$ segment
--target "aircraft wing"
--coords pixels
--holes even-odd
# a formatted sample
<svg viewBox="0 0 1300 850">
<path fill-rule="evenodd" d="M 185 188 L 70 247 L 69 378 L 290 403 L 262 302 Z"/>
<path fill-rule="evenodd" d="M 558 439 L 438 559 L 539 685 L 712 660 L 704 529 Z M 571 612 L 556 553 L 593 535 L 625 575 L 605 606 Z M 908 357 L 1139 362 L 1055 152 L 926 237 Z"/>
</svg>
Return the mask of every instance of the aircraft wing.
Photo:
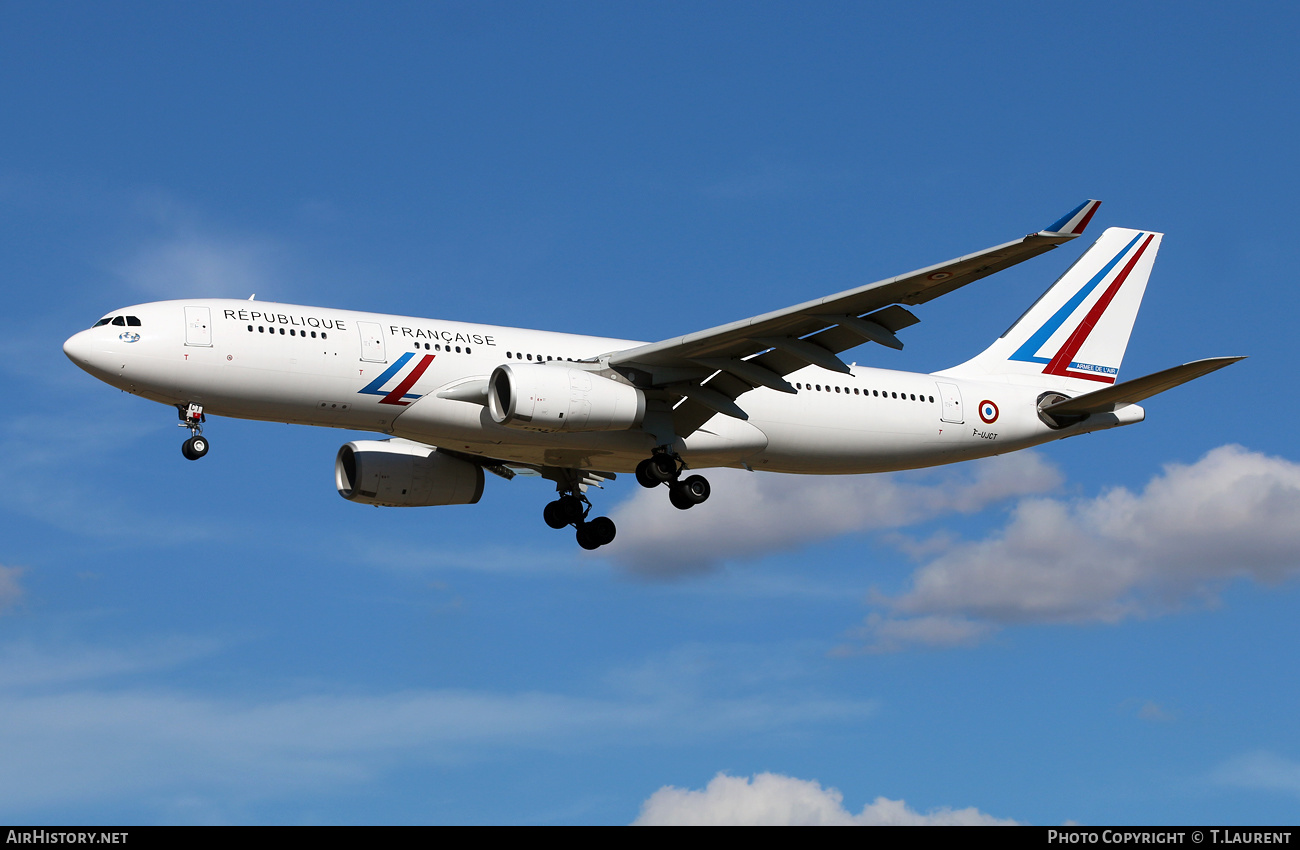
<svg viewBox="0 0 1300 850">
<path fill-rule="evenodd" d="M 617 473 L 575 467 L 547 466 L 509 461 L 438 447 L 430 446 L 439 452 L 479 466 L 485 470 L 507 480 L 511 480 L 519 474 L 543 477 L 552 480 L 565 487 L 582 492 L 593 486 L 603 489 L 603 482 L 617 479 Z"/>
<path fill-rule="evenodd" d="M 609 354 L 608 363 L 642 388 L 662 389 L 668 397 L 686 399 L 673 410 L 673 425 L 678 435 L 688 435 L 718 412 L 745 419 L 746 415 L 734 400 L 755 387 L 764 386 L 793 394 L 794 389 L 783 377 L 811 364 L 848 374 L 849 369 L 837 354 L 870 340 L 899 350 L 903 348 L 895 333 L 919 320 L 902 305 L 922 304 L 972 282 L 1043 253 L 1081 235 L 1101 202 L 1090 199 L 1041 231 L 975 253 L 822 298 L 698 332 Z"/>
</svg>

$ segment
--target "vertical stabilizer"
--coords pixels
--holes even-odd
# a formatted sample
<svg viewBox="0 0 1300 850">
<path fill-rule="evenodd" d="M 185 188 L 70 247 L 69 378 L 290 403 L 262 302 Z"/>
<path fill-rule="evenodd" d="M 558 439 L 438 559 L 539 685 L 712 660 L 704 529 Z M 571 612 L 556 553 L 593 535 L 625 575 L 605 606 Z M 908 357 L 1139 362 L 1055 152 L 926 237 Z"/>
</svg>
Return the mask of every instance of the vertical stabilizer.
<svg viewBox="0 0 1300 850">
<path fill-rule="evenodd" d="M 938 374 L 975 379 L 999 378 L 1017 383 L 1084 393 L 1116 382 L 1125 351 L 1163 233 L 1110 227 L 995 343 L 975 358 Z"/>
</svg>

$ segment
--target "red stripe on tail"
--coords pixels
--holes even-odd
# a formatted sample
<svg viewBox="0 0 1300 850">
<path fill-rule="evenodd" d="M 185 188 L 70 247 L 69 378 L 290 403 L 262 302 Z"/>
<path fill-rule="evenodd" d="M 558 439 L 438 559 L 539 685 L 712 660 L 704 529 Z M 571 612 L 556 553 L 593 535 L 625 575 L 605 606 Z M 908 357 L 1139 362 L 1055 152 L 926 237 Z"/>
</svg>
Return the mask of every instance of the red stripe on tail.
<svg viewBox="0 0 1300 850">
<path fill-rule="evenodd" d="M 1044 370 L 1045 374 L 1085 378 L 1113 384 L 1115 378 L 1078 372 L 1068 372 L 1069 367 L 1106 309 L 1117 293 L 1154 237 L 1152 233 L 1145 240 L 1102 296 L 1093 306 L 1083 320 Z"/>
</svg>

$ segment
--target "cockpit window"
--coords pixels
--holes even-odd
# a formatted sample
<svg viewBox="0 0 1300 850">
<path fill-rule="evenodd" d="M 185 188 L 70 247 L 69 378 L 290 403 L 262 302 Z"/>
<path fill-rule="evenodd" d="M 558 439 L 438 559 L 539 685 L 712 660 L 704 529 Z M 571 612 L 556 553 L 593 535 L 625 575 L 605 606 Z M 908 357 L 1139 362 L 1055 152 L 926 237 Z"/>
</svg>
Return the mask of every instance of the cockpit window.
<svg viewBox="0 0 1300 850">
<path fill-rule="evenodd" d="M 135 316 L 119 316 L 121 315 L 102 318 L 91 327 L 98 327 L 106 325 L 140 327 L 142 324 L 140 319 Z"/>
</svg>

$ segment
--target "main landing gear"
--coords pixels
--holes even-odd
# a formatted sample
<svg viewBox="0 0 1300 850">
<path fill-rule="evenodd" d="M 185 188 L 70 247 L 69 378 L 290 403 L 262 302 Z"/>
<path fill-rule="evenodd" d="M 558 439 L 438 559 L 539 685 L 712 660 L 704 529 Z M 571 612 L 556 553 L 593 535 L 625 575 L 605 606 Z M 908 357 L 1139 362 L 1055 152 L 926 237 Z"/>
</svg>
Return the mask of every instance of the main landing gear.
<svg viewBox="0 0 1300 850">
<path fill-rule="evenodd" d="M 674 507 L 683 510 L 688 509 L 707 500 L 711 492 L 708 480 L 699 475 L 691 475 L 683 479 L 680 474 L 685 470 L 685 465 L 676 454 L 665 451 L 657 451 L 652 456 L 638 464 L 635 473 L 638 483 L 647 488 L 653 488 L 666 483 L 669 488 L 669 500 Z"/>
<path fill-rule="evenodd" d="M 191 437 L 182 443 L 182 455 L 189 460 L 196 460 L 207 454 L 209 447 L 208 440 L 201 435 L 202 426 L 205 421 L 202 405 L 192 403 L 187 406 L 177 405 L 180 421 L 179 426 L 187 428 L 191 431 Z"/>
<path fill-rule="evenodd" d="M 558 530 L 570 525 L 576 527 L 576 540 L 583 549 L 593 550 L 614 541 L 616 533 L 616 527 L 613 521 L 604 516 L 586 520 L 592 508 L 590 501 L 579 492 L 569 491 L 561 491 L 560 498 L 546 505 L 543 512 L 543 518 L 547 525 Z"/>
</svg>

